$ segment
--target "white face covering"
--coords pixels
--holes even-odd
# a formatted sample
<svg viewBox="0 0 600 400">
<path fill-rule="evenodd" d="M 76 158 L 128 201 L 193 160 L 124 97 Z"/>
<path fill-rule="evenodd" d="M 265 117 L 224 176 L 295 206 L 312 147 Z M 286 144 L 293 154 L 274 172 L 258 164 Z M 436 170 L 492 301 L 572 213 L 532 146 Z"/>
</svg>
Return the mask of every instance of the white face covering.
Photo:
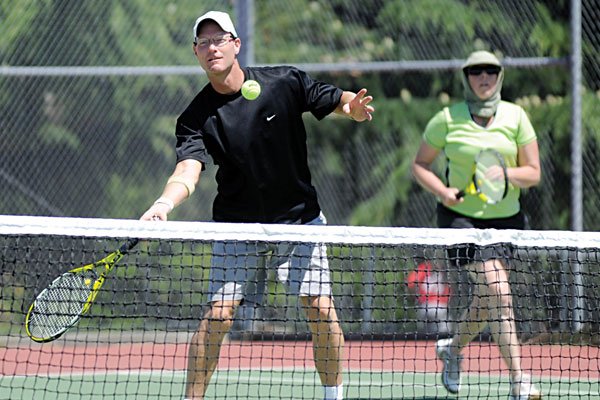
<svg viewBox="0 0 600 400">
<path fill-rule="evenodd" d="M 488 118 L 494 115 L 501 100 L 501 91 L 504 74 L 504 69 L 502 68 L 497 77 L 495 92 L 487 99 L 480 99 L 475 93 L 469 83 L 468 77 L 464 70 L 461 72 L 464 92 L 464 96 L 471 114 L 477 116 Z"/>
</svg>

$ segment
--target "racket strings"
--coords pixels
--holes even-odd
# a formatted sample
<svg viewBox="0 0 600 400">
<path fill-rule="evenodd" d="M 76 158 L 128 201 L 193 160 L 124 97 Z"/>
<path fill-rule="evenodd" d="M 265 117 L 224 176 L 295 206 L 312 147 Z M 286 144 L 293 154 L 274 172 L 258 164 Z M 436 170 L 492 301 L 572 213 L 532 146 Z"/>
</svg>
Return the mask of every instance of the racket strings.
<svg viewBox="0 0 600 400">
<path fill-rule="evenodd" d="M 93 285 L 98 276 L 91 270 L 86 270 L 79 273 L 70 273 L 63 275 L 51 284 L 37 300 L 29 320 L 29 331 L 34 337 L 43 338 L 49 338 L 63 331 L 69 327 L 79 318 L 92 291 Z"/>
<path fill-rule="evenodd" d="M 505 194 L 506 188 L 506 180 L 505 176 L 496 177 L 495 179 L 490 178 L 490 170 L 494 168 L 498 168 L 502 170 L 502 163 L 494 153 L 488 152 L 483 152 L 478 159 L 475 174 L 475 182 L 477 185 L 479 192 L 486 196 L 490 200 L 494 202 L 498 202 L 502 200 Z"/>
</svg>

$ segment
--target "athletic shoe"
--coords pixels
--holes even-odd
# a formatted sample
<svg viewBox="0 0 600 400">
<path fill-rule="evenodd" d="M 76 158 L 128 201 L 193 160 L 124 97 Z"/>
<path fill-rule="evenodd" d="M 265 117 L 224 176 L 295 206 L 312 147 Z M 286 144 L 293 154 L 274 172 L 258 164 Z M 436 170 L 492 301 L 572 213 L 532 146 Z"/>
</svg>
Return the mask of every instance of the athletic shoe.
<svg viewBox="0 0 600 400">
<path fill-rule="evenodd" d="M 454 394 L 459 392 L 461 384 L 461 368 L 462 356 L 451 354 L 450 349 L 452 338 L 438 340 L 436 344 L 436 352 L 437 356 L 443 363 L 442 378 L 442 382 L 445 388 L 450 392 Z"/>
<path fill-rule="evenodd" d="M 532 383 L 529 375 L 523 375 L 520 381 L 516 382 L 511 382 L 511 391 L 509 399 L 512 400 L 540 400 L 542 397 L 540 390 Z"/>
</svg>

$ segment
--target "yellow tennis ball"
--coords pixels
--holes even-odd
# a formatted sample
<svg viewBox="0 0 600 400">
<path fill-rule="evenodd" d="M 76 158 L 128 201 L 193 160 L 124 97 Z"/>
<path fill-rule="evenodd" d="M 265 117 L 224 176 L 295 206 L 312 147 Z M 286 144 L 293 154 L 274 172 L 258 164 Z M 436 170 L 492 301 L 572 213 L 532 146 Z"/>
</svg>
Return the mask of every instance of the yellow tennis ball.
<svg viewBox="0 0 600 400">
<path fill-rule="evenodd" d="M 245 99 L 250 100 L 254 100 L 259 96 L 261 92 L 261 88 L 259 83 L 257 81 L 253 80 L 248 80 L 243 83 L 241 90 L 242 94 L 242 95 Z"/>
</svg>

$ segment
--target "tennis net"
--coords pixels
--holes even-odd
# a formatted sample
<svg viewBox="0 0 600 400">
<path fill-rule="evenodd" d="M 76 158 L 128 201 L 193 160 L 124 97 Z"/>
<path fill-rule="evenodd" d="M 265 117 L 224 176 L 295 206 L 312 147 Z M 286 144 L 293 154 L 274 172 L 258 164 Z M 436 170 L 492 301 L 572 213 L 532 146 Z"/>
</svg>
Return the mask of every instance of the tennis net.
<svg viewBox="0 0 600 400">
<path fill-rule="evenodd" d="M 450 337 L 472 297 L 473 285 L 467 273 L 454 267 L 446 251 L 472 243 L 481 250 L 502 242 L 513 246 L 510 280 L 517 333 L 521 346 L 523 368 L 547 399 L 559 398 L 588 399 L 600 397 L 600 234 L 590 232 L 463 230 L 412 228 L 239 224 L 0 216 L 0 399 L 183 399 L 185 387 L 188 345 L 206 308 L 209 271 L 215 243 L 273 245 L 273 252 L 257 259 L 281 257 L 277 249 L 305 244 L 326 244 L 336 309 L 346 340 L 343 357 L 345 399 L 445 398 L 449 394 L 440 382 L 441 363 L 436 356 L 436 340 Z M 322 399 L 323 389 L 315 368 L 310 330 L 297 297 L 286 293 L 274 270 L 268 270 L 261 290 L 265 295 L 259 307 L 247 302 L 239 307 L 234 323 L 221 348 L 219 362 L 206 393 L 206 399 Z M 63 272 L 101 259 L 118 248 L 128 237 L 142 240 L 111 271 L 88 313 L 59 339 L 46 343 L 31 342 L 24 329 L 25 314 L 37 294 Z M 508 371 L 488 327 L 463 350 L 461 396 L 477 399 L 507 398 L 510 390 Z M 423 298 L 431 301 L 427 307 L 420 306 Z"/>
</svg>

